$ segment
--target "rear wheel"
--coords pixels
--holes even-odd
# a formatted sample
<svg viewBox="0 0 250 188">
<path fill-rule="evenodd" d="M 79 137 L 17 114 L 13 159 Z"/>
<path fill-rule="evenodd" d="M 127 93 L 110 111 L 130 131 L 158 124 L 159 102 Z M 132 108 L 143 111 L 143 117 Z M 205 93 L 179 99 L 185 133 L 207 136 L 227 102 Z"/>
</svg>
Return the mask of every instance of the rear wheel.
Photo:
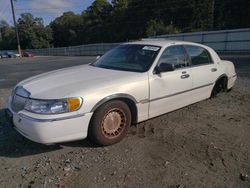
<svg viewBox="0 0 250 188">
<path fill-rule="evenodd" d="M 211 93 L 211 97 L 209 98 L 213 98 L 216 97 L 219 93 L 227 91 L 227 78 L 225 77 L 220 78 L 217 82 L 216 80 L 216 82 L 213 89 Z"/>
<path fill-rule="evenodd" d="M 95 111 L 89 128 L 89 138 L 98 144 L 103 145 L 109 145 L 114 144 L 122 140 L 126 135 L 128 130 L 131 123 L 131 113 L 129 108 L 127 104 L 121 101 L 115 100 L 104 104 L 99 108 Z"/>
</svg>

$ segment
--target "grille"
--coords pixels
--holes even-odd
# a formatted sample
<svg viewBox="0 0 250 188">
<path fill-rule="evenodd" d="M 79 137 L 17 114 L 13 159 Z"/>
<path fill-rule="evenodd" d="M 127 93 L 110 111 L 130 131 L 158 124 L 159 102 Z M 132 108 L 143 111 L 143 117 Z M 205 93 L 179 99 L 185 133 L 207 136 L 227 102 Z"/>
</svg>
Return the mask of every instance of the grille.
<svg viewBox="0 0 250 188">
<path fill-rule="evenodd" d="M 24 109 L 27 98 L 19 96 L 15 94 L 12 99 L 11 107 L 14 112 L 18 112 Z"/>
</svg>

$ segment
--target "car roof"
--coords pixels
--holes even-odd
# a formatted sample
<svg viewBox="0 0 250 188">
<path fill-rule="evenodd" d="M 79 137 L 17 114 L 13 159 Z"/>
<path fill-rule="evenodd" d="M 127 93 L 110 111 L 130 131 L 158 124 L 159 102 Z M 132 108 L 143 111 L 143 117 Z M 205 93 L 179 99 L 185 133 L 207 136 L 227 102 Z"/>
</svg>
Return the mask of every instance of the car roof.
<svg viewBox="0 0 250 188">
<path fill-rule="evenodd" d="M 207 47 L 201 44 L 191 42 L 183 41 L 174 40 L 160 39 L 143 39 L 139 41 L 135 41 L 126 43 L 123 44 L 135 44 L 148 45 L 152 45 L 157 46 L 164 47 L 176 44 L 185 45 L 185 44 L 188 45 L 195 45 L 203 47 Z"/>
</svg>

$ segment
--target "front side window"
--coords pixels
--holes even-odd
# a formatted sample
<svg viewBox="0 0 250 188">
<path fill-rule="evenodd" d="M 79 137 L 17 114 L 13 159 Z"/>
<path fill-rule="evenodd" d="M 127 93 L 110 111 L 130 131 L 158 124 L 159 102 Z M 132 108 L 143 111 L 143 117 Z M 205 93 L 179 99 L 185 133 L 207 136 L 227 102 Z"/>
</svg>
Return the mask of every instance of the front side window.
<svg viewBox="0 0 250 188">
<path fill-rule="evenodd" d="M 160 50 L 159 46 L 146 45 L 132 44 L 124 44 L 126 45 L 121 45 L 115 48 L 109 52 L 107 53 L 97 61 L 90 65 L 97 67 L 109 69 L 126 71 L 139 72 L 144 72 L 148 71 L 154 61 Z"/>
<path fill-rule="evenodd" d="M 208 51 L 206 49 L 196 46 L 187 46 L 189 45 L 185 46 L 185 50 L 186 49 L 188 54 L 189 54 L 191 60 L 191 64 L 195 66 L 197 65 L 201 65 L 208 64 L 212 63 L 212 61 Z"/>
<path fill-rule="evenodd" d="M 165 63 L 174 65 L 174 67 L 175 69 L 182 68 L 187 66 L 186 61 L 186 57 L 184 48 L 181 46 L 172 46 L 165 49 L 165 50 L 162 54 L 159 60 L 159 63 L 157 64 Z"/>
</svg>

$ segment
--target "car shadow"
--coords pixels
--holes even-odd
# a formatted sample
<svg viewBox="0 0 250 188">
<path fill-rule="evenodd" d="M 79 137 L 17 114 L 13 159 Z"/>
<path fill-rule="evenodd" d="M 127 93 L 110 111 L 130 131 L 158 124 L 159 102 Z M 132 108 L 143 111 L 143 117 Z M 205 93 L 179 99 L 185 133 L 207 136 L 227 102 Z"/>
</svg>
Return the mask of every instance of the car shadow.
<svg viewBox="0 0 250 188">
<path fill-rule="evenodd" d="M 67 143 L 57 144 L 51 145 L 47 145 L 36 143 L 27 139 L 17 132 L 6 119 L 5 116 L 5 109 L 0 109 L 0 156 L 15 158 L 18 157 L 28 156 L 55 151 L 63 149 L 63 146 L 74 147 L 98 147 L 87 140 L 71 142 Z"/>
</svg>

